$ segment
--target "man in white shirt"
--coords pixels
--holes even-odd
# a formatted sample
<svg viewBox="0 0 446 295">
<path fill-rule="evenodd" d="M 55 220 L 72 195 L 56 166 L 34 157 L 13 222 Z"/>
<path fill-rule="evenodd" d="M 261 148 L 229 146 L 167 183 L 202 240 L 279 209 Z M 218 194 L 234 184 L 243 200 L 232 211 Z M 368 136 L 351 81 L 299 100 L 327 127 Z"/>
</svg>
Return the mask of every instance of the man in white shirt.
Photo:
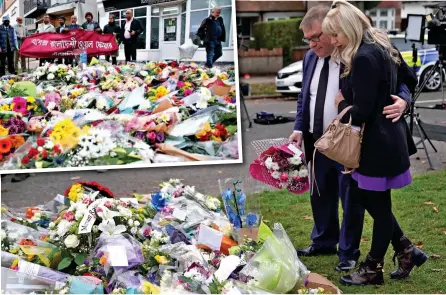
<svg viewBox="0 0 446 295">
<path fill-rule="evenodd" d="M 17 23 L 14 27 L 14 28 L 16 32 L 18 44 L 18 49 L 20 49 L 22 45 L 25 38 L 29 36 L 28 31 L 26 27 L 23 23 L 23 18 L 19 16 L 16 20 L 18 22 Z M 15 66 L 16 72 L 18 69 L 18 62 L 20 58 L 22 72 L 26 71 L 26 60 L 25 56 L 20 56 L 19 51 L 20 50 L 16 50 L 15 53 Z"/>
<path fill-rule="evenodd" d="M 136 56 L 138 36 L 144 31 L 139 21 L 133 18 L 133 11 L 129 9 L 126 12 L 126 20 L 124 24 L 121 29 L 122 30 L 121 39 L 123 41 L 126 60 L 126 62 L 132 61 L 136 61 Z"/>
<path fill-rule="evenodd" d="M 351 201 L 349 191 L 351 176 L 342 174 L 343 167 L 320 153 L 316 152 L 315 163 L 309 163 L 310 167 L 314 165 L 312 173 L 316 179 L 319 190 L 314 190 L 311 195 L 311 204 L 313 213 L 314 227 L 311 235 L 312 243 L 308 248 L 297 250 L 298 256 L 312 256 L 338 253 L 340 261 L 335 270 L 344 271 L 355 268 L 360 255 L 359 246 L 362 233 L 364 214 L 363 208 Z M 301 146 L 303 139 L 305 154 L 308 161 L 312 161 L 315 141 L 319 139 L 330 124 L 338 114 L 338 110 L 335 105 L 335 100 L 341 85 L 340 75 L 343 70 L 343 65 L 338 65 L 330 56 L 334 48 L 331 42 L 331 38 L 322 33 L 322 22 L 330 8 L 325 6 L 317 6 L 310 9 L 305 16 L 300 25 L 305 37 L 303 41 L 309 44 L 311 49 L 306 53 L 303 63 L 303 71 L 302 90 L 299 95 L 296 119 L 294 130 L 289 139 Z M 405 97 L 406 101 L 398 97 L 394 98 L 395 104 L 391 106 L 390 119 L 396 118 L 402 115 L 410 99 L 410 93 L 407 87 L 401 84 L 399 96 Z M 339 198 L 341 199 L 344 211 L 341 229 L 339 225 L 338 210 Z"/>
<path fill-rule="evenodd" d="M 37 33 L 45 33 L 49 32 L 50 33 L 54 33 L 56 32 L 55 28 L 50 22 L 50 18 L 48 14 L 44 16 L 43 21 L 43 25 L 42 23 L 37 31 Z M 54 62 L 54 59 L 47 59 L 41 58 L 40 61 L 40 66 L 44 65 L 46 61 L 51 63 Z"/>
</svg>

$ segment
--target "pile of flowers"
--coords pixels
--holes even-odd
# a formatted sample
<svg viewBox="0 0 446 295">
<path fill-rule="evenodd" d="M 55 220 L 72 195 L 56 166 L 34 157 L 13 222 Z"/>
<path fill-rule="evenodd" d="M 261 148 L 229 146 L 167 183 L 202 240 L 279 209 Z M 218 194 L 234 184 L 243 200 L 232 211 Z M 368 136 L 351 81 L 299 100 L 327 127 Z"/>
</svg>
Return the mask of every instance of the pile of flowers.
<svg viewBox="0 0 446 295">
<path fill-rule="evenodd" d="M 191 160 L 216 160 L 237 159 L 239 154 L 235 144 L 238 139 L 234 66 L 209 69 L 203 68 L 193 63 L 181 64 L 174 62 L 154 62 L 116 66 L 101 61 L 82 69 L 76 67 L 46 63 L 31 74 L 4 77 L 0 82 L 0 90 L 6 98 L 0 99 L 0 134 L 25 136 L 27 143 L 18 155 L 14 155 L 16 149 L 10 149 L 8 143 L 3 143 L 5 154 L 13 154 L 1 163 L 1 169 L 24 169 L 105 165 L 124 165 L 132 163 L 146 163 L 179 162 Z M 230 86 L 225 93 L 215 93 L 214 88 L 223 78 Z M 36 144 L 37 138 L 45 140 L 45 147 Z M 104 148 L 98 149 L 104 143 Z"/>
<path fill-rule="evenodd" d="M 176 179 L 160 184 L 158 191 L 148 195 L 137 194 L 120 198 L 107 188 L 95 182 L 76 182 L 47 205 L 27 208 L 25 216 L 2 207 L 1 255 L 2 265 L 7 277 L 12 277 L 26 267 L 32 280 L 22 282 L 23 291 L 32 292 L 38 285 L 39 291 L 55 294 L 79 293 L 100 294 L 171 294 L 188 292 L 205 294 L 248 293 L 284 293 L 299 290 L 299 294 L 315 292 L 305 288 L 308 271 L 298 258 L 291 242 L 281 224 L 265 225 L 258 213 L 256 222 L 250 224 L 249 198 L 241 188 L 240 181 L 232 182 L 233 186 L 222 189 L 223 204 L 218 198 L 200 193 L 192 186 L 188 186 Z M 227 210 L 234 205 L 238 207 L 236 215 L 243 221 L 238 223 L 231 218 L 232 213 L 224 214 L 223 208 Z M 256 228 L 259 235 L 247 237 L 242 230 Z"/>
</svg>

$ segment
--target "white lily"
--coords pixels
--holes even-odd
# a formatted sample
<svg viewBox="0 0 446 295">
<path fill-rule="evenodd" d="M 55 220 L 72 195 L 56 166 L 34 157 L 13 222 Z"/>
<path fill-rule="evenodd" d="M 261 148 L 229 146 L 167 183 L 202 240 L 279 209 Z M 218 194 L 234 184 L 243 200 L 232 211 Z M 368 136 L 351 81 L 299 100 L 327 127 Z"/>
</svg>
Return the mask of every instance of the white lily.
<svg viewBox="0 0 446 295">
<path fill-rule="evenodd" d="M 104 206 L 102 206 L 98 207 L 102 209 L 102 211 L 98 213 L 98 216 L 105 221 L 112 220 L 113 220 L 114 217 L 120 216 L 122 215 L 118 212 L 110 210 Z"/>
<path fill-rule="evenodd" d="M 118 235 L 126 231 L 128 229 L 123 225 L 121 224 L 117 226 L 113 218 L 108 220 L 104 220 L 98 227 L 101 232 L 107 235 L 113 236 L 114 235 Z"/>
</svg>

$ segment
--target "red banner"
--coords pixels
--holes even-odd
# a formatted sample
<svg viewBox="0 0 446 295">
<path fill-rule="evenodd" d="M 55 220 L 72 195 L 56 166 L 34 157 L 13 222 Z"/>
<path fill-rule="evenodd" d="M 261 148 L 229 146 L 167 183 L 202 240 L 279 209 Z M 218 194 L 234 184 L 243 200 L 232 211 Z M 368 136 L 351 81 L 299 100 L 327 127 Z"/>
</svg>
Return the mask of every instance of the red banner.
<svg viewBox="0 0 446 295">
<path fill-rule="evenodd" d="M 112 34 L 100 34 L 94 31 L 72 30 L 66 33 L 38 33 L 24 39 L 23 43 L 20 49 L 20 54 L 24 56 L 36 58 L 47 58 L 70 57 L 78 55 L 85 49 L 89 56 L 107 55 L 119 49 L 115 36 Z"/>
</svg>

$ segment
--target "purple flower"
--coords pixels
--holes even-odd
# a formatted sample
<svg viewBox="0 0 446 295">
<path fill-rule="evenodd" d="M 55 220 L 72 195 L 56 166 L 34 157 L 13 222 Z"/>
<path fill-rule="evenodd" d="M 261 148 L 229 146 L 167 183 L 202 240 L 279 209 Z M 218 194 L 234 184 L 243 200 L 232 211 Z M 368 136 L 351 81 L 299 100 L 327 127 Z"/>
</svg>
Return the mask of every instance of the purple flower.
<svg viewBox="0 0 446 295">
<path fill-rule="evenodd" d="M 15 117 L 11 117 L 4 125 L 5 128 L 9 128 L 9 134 L 18 134 L 24 132 L 26 129 L 26 123 L 20 119 Z"/>
<path fill-rule="evenodd" d="M 144 138 L 145 132 L 141 131 L 136 131 L 133 136 L 138 139 L 143 140 Z"/>
<path fill-rule="evenodd" d="M 160 143 L 164 142 L 165 138 L 165 136 L 163 132 L 159 132 L 161 133 L 157 133 L 156 136 L 156 142 Z"/>
</svg>

